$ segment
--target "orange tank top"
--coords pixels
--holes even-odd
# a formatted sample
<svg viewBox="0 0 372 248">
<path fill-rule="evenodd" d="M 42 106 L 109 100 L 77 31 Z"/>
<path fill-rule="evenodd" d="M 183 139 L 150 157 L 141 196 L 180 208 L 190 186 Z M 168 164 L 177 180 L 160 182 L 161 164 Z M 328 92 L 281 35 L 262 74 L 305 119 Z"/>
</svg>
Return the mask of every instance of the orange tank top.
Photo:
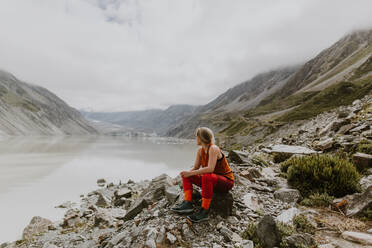
<svg viewBox="0 0 372 248">
<path fill-rule="evenodd" d="M 232 171 L 224 154 L 221 152 L 222 153 L 222 157 L 219 159 L 217 159 L 216 165 L 213 173 L 218 174 L 224 176 L 229 179 L 233 181 L 234 181 L 234 176 Z M 201 165 L 203 168 L 208 166 L 209 154 L 209 149 L 211 145 L 211 143 L 208 147 L 207 154 L 202 146 L 201 151 Z"/>
</svg>

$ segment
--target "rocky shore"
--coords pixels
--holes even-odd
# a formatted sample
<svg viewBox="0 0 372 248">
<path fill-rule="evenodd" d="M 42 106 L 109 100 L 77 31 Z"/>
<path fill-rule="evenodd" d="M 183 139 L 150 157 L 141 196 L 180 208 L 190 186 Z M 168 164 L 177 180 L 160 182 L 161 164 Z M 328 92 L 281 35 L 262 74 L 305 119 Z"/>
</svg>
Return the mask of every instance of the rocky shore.
<svg viewBox="0 0 372 248">
<path fill-rule="evenodd" d="M 337 154 L 341 151 L 346 153 L 356 148 L 361 140 L 372 140 L 372 96 L 370 95 L 347 106 L 341 107 L 336 110 L 319 115 L 311 120 L 284 128 L 271 136 L 267 141 L 239 151 L 232 151 L 227 154 L 236 179 L 234 187 L 229 194 L 215 194 L 212 201 L 209 221 L 197 224 L 190 223 L 184 216 L 173 213 L 169 208 L 183 200 L 181 177 L 172 178 L 165 174 L 158 176 L 151 180 L 113 184 L 99 178 L 97 190 L 81 196 L 80 205 L 69 202 L 64 203 L 57 207 L 66 208 L 65 216 L 62 220 L 55 222 L 39 217 L 34 217 L 25 229 L 21 240 L 0 245 L 1 248 L 26 247 L 40 247 L 44 248 L 67 247 L 87 248 L 92 247 L 240 247 L 248 248 L 259 247 L 287 247 L 291 248 L 318 247 L 323 248 L 372 247 L 372 220 L 364 215 L 372 210 L 372 155 L 361 152 L 353 153 L 353 161 L 356 167 L 366 169 L 360 181 L 361 192 L 335 199 L 327 207 L 310 207 L 302 203 L 303 197 L 298 189 L 291 188 L 280 169 L 280 163 L 292 156 L 306 156 L 319 153 Z M 201 200 L 200 189 L 194 188 L 193 201 L 195 209 L 200 208 Z"/>
</svg>

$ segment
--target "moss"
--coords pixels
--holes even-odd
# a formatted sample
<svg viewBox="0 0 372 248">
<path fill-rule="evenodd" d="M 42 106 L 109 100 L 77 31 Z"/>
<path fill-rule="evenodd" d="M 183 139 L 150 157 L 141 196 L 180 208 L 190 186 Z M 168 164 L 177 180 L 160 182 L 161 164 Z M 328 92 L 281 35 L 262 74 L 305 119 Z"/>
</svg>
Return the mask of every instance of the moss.
<svg viewBox="0 0 372 248">
<path fill-rule="evenodd" d="M 363 153 L 370 154 L 372 155 L 372 143 L 368 144 L 359 144 L 358 147 L 358 151 Z"/>
<path fill-rule="evenodd" d="M 301 192 L 302 196 L 307 197 L 312 194 L 317 193 L 326 193 L 332 196 L 341 197 L 347 194 L 351 194 L 360 191 L 360 186 L 359 181 L 361 177 L 353 164 L 346 160 L 334 156 L 314 154 L 309 156 L 297 157 L 293 157 L 286 161 L 288 168 L 287 178 L 289 184 Z"/>
<path fill-rule="evenodd" d="M 362 215 L 361 220 L 366 221 L 372 221 L 372 210 L 371 208 L 367 208 L 367 209 L 363 211 Z"/>
<path fill-rule="evenodd" d="M 264 167 L 269 167 L 269 163 L 264 160 L 264 159 L 257 155 L 254 155 L 252 158 L 252 162 L 256 164 L 257 165 Z"/>
<path fill-rule="evenodd" d="M 291 225 L 280 222 L 278 223 L 277 224 L 278 231 L 279 233 L 280 239 L 282 239 L 295 233 L 296 233 L 296 229 L 292 226 Z"/>
<path fill-rule="evenodd" d="M 334 197 L 330 196 L 326 193 L 318 194 L 320 193 L 314 193 L 316 194 L 311 194 L 309 197 L 302 200 L 300 204 L 305 206 L 314 207 L 327 207 L 333 203 Z"/>
<path fill-rule="evenodd" d="M 295 228 L 298 232 L 303 232 L 311 234 L 314 234 L 316 229 L 309 221 L 306 217 L 306 216 L 302 214 L 298 214 L 300 215 L 296 215 L 293 219 L 293 223 Z"/>
</svg>

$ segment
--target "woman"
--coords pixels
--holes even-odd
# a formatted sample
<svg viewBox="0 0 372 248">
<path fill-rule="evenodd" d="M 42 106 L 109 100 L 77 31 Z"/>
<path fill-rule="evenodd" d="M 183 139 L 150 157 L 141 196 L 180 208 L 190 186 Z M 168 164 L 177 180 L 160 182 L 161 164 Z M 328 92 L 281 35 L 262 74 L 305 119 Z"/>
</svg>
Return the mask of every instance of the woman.
<svg viewBox="0 0 372 248">
<path fill-rule="evenodd" d="M 224 155 L 218 146 L 214 144 L 214 137 L 213 132 L 208 128 L 202 127 L 196 129 L 196 143 L 201 146 L 197 153 L 194 166 L 190 171 L 183 171 L 179 174 L 182 176 L 183 183 L 184 201 L 178 206 L 171 209 L 178 213 L 193 213 L 192 200 L 193 183 L 194 184 L 202 188 L 202 207 L 201 211 L 188 217 L 191 221 L 196 222 L 207 220 L 208 218 L 209 207 L 211 202 L 214 190 L 221 192 L 228 192 L 234 185 L 234 175 Z"/>
</svg>

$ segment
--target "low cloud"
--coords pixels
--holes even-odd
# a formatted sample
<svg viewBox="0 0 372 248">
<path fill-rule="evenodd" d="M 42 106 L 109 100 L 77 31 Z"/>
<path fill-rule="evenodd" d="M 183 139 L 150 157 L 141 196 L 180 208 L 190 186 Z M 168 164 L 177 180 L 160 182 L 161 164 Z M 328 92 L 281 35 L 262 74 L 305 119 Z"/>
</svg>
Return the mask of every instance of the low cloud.
<svg viewBox="0 0 372 248">
<path fill-rule="evenodd" d="M 11 72 L 21 79 L 48 88 L 75 108 L 88 108 L 100 111 L 135 110 L 153 108 L 165 108 L 172 104 L 204 104 L 229 88 L 252 77 L 257 73 L 281 66 L 305 62 L 352 30 L 372 26 L 372 2 L 367 0 L 352 1 L 338 0 L 327 1 L 315 0 L 271 0 L 259 1 L 233 0 L 155 0 L 1 0 L 0 5 L 0 27 L 1 31 L 0 48 L 0 67 Z"/>
</svg>

